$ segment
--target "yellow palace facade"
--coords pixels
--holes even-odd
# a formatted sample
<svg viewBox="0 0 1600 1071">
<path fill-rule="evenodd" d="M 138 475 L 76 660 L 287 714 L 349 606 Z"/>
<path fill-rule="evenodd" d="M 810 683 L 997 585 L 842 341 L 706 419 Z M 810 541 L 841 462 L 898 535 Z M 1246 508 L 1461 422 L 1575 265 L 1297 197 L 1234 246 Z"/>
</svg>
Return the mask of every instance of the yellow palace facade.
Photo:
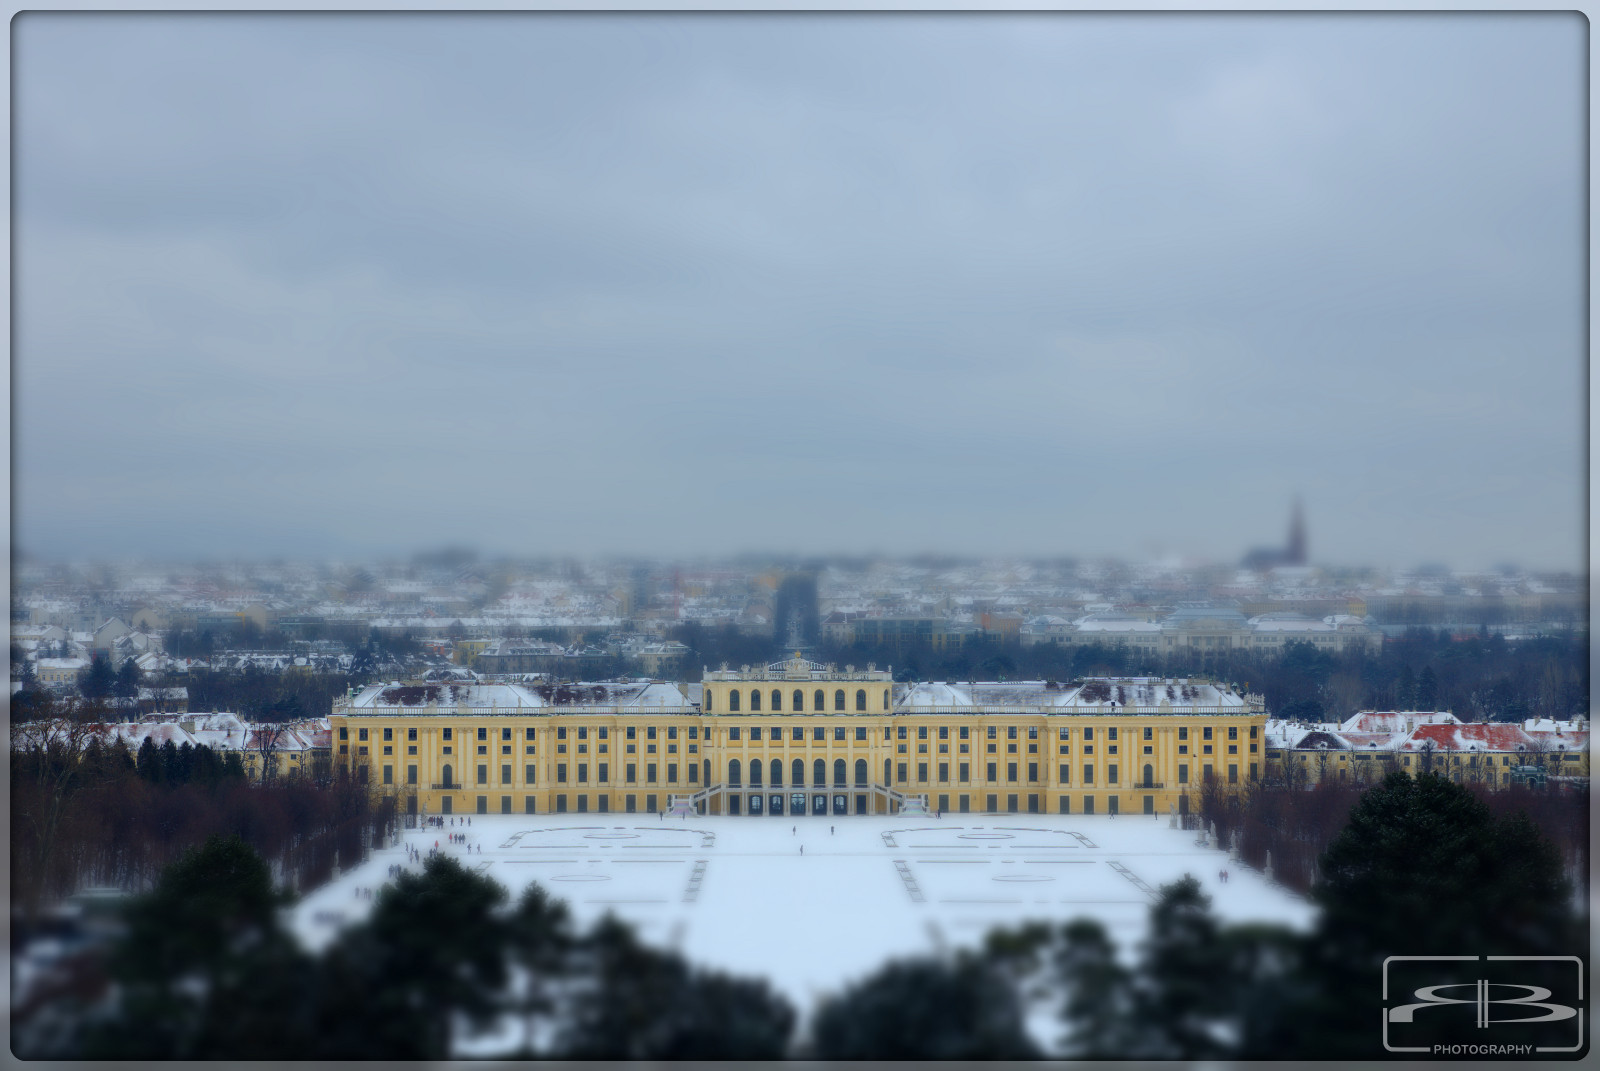
<svg viewBox="0 0 1600 1071">
<path fill-rule="evenodd" d="M 888 814 L 915 811 L 1088 814 L 1185 812 L 1207 780 L 1228 791 L 1256 781 L 1263 770 L 1266 716 L 1261 696 L 1240 694 L 1224 684 L 1194 679 L 1096 678 L 1078 682 L 895 683 L 890 670 L 839 668 L 795 658 L 764 667 L 707 671 L 696 688 L 663 683 L 524 685 L 449 682 L 373 685 L 336 703 L 331 718 L 334 762 L 379 794 L 393 794 L 403 814 L 684 812 L 748 816 Z"/>
</svg>

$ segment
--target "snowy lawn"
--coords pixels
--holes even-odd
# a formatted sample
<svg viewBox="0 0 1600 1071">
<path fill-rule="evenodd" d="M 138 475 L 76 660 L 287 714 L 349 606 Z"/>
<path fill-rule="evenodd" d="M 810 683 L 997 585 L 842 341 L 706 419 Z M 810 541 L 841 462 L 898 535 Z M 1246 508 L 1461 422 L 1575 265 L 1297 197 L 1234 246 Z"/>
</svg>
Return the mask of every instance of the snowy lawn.
<svg viewBox="0 0 1600 1071">
<path fill-rule="evenodd" d="M 1197 846 L 1193 832 L 1170 829 L 1165 816 L 966 815 L 866 817 L 688 817 L 593 813 L 531 816 L 472 815 L 472 825 L 405 831 L 401 842 L 426 852 L 435 846 L 505 886 L 514 898 L 532 880 L 568 902 L 580 927 L 610 911 L 634 924 L 645 941 L 679 949 L 695 964 L 766 978 L 805 1013 L 819 996 L 866 975 L 891 957 L 975 944 L 988 929 L 1038 919 L 1061 921 L 1084 916 L 1100 919 L 1129 958 L 1144 932 L 1155 888 L 1190 873 L 1199 879 L 1224 922 L 1267 921 L 1308 928 L 1312 906 L 1217 850 Z M 384 885 L 389 866 L 407 862 L 404 847 L 376 850 L 364 865 L 305 895 L 294 911 L 294 929 L 311 949 L 321 948 L 342 924 L 363 916 L 372 906 L 354 890 Z M 448 844 L 449 833 L 466 833 L 468 845 Z"/>
</svg>

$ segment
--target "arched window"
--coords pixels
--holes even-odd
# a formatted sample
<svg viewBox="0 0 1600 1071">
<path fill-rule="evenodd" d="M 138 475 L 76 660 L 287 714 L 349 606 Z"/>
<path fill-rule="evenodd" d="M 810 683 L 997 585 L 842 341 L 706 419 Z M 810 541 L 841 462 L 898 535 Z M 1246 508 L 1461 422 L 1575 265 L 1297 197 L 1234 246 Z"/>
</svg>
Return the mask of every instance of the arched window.
<svg viewBox="0 0 1600 1071">
<path fill-rule="evenodd" d="M 1151 764 L 1145 764 L 1143 769 L 1144 787 L 1153 787 L 1153 768 Z"/>
<path fill-rule="evenodd" d="M 774 759 L 770 763 L 771 769 L 770 783 L 772 787 L 782 787 L 783 781 L 783 777 L 782 760 Z"/>
<path fill-rule="evenodd" d="M 867 709 L 867 697 L 864 689 L 858 689 L 856 696 L 856 710 L 859 712 L 865 712 Z"/>
<path fill-rule="evenodd" d="M 890 759 L 884 759 L 884 775 L 883 782 L 886 786 L 891 783 L 891 778 L 892 764 Z"/>
<path fill-rule="evenodd" d="M 793 691 L 792 702 L 792 710 L 797 713 L 803 711 L 804 705 L 803 690 L 797 689 Z"/>
<path fill-rule="evenodd" d="M 824 691 L 821 689 L 817 689 L 814 694 L 814 704 L 813 709 L 818 712 L 825 710 L 825 704 Z"/>
<path fill-rule="evenodd" d="M 794 787 L 803 787 L 805 783 L 804 772 L 804 764 L 803 760 L 798 758 L 793 760 L 791 769 L 792 773 L 791 782 Z"/>
<path fill-rule="evenodd" d="M 883 710 L 887 712 L 890 708 L 890 690 L 886 688 L 883 692 Z"/>
<path fill-rule="evenodd" d="M 712 711 L 714 706 L 713 702 L 714 692 L 709 689 L 705 689 L 703 701 L 704 703 L 704 710 L 708 712 Z"/>
<path fill-rule="evenodd" d="M 706 759 L 703 763 L 703 770 L 704 782 L 708 787 L 712 781 L 712 767 L 710 759 Z"/>
<path fill-rule="evenodd" d="M 844 711 L 846 708 L 846 697 L 843 689 L 837 689 L 835 695 L 835 711 Z"/>
<path fill-rule="evenodd" d="M 728 785 L 736 787 L 741 786 L 741 766 L 739 760 L 730 760 L 728 768 Z"/>
<path fill-rule="evenodd" d="M 834 785 L 837 787 L 843 787 L 847 784 L 846 777 L 846 764 L 843 758 L 834 760 Z"/>
<path fill-rule="evenodd" d="M 866 786 L 868 779 L 868 762 L 864 759 L 857 759 L 855 765 L 855 784 L 858 786 Z"/>
<path fill-rule="evenodd" d="M 444 764 L 442 768 L 442 782 L 446 787 L 450 787 L 453 782 L 453 773 L 451 764 Z"/>
<path fill-rule="evenodd" d="M 735 689 L 730 691 L 729 700 L 729 708 L 730 712 L 740 712 L 740 694 L 739 690 Z"/>
<path fill-rule="evenodd" d="M 773 689 L 771 695 L 771 704 L 770 709 L 773 711 L 782 711 L 781 690 L 777 689 Z"/>
<path fill-rule="evenodd" d="M 752 760 L 749 769 L 750 786 L 753 788 L 759 788 L 762 784 L 762 764 L 760 760 Z"/>
<path fill-rule="evenodd" d="M 826 786 L 826 771 L 825 760 L 821 759 L 817 759 L 813 764 L 813 786 Z"/>
<path fill-rule="evenodd" d="M 750 711 L 755 712 L 761 710 L 761 691 L 758 689 L 752 689 L 750 699 Z"/>
</svg>

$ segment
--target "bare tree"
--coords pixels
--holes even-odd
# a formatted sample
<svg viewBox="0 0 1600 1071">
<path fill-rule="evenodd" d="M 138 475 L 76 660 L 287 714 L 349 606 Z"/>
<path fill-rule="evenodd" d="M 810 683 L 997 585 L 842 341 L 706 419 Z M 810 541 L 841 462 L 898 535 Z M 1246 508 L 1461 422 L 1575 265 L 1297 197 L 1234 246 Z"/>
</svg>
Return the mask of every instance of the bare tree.
<svg viewBox="0 0 1600 1071">
<path fill-rule="evenodd" d="M 95 708 L 49 702 L 36 719 L 12 725 L 12 816 L 18 832 L 25 833 L 23 848 L 31 875 L 23 883 L 23 907 L 30 925 L 36 921 L 47 874 L 56 852 L 62 815 L 70 798 L 84 775 L 82 759 L 91 741 L 103 731 Z"/>
</svg>

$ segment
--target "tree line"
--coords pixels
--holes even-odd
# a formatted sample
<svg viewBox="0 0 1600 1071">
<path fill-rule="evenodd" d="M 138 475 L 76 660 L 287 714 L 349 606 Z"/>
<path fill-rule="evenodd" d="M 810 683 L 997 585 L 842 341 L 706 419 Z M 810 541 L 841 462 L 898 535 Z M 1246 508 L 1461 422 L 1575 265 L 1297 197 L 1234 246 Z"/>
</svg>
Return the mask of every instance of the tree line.
<svg viewBox="0 0 1600 1071">
<path fill-rule="evenodd" d="M 309 888 L 328 880 L 335 868 L 352 866 L 375 839 L 394 831 L 393 801 L 372 801 L 365 787 L 343 778 L 249 781 L 239 753 L 144 740 L 136 754 L 122 742 L 103 739 L 89 720 L 59 719 L 14 726 L 10 760 L 12 904 L 25 926 L 38 918 L 41 907 L 87 885 L 145 888 L 186 848 L 214 834 L 235 834 L 270 861 L 277 878 L 296 888 Z"/>
<path fill-rule="evenodd" d="M 281 925 L 279 909 L 288 901 L 259 856 L 239 839 L 212 839 L 168 869 L 157 888 L 128 909 L 125 933 L 49 1017 L 13 1019 L 13 1050 L 35 1057 L 182 1059 L 447 1059 L 467 1044 L 511 1058 L 619 1059 L 1213 1059 L 1361 1059 L 1384 1055 L 1376 1022 L 1383 959 L 1391 955 L 1570 955 L 1587 935 L 1555 850 L 1522 816 L 1496 816 L 1466 789 L 1432 773 L 1416 779 L 1397 773 L 1365 792 L 1323 854 L 1310 894 L 1320 913 L 1307 933 L 1272 924 L 1224 924 L 1192 876 L 1160 888 L 1131 962 L 1097 919 L 1025 924 L 990 932 L 976 949 L 900 958 L 820 999 L 806 1020 L 764 981 L 697 967 L 675 952 L 651 948 L 612 916 L 579 931 L 564 905 L 533 884 L 514 902 L 500 886 L 447 857 L 433 857 L 379 889 L 368 918 L 345 928 L 320 955 L 307 953 Z M 75 1028 L 51 1032 L 29 1024 L 64 1021 Z"/>
<path fill-rule="evenodd" d="M 1569 718 L 1587 713 L 1590 673 L 1587 634 L 1510 641 L 1485 629 L 1461 639 L 1453 631 L 1415 627 L 1373 652 L 1362 646 L 1338 654 L 1305 642 L 1288 642 L 1280 654 L 1241 648 L 1154 653 L 1116 645 L 1024 645 L 1017 641 L 979 636 L 945 649 L 928 643 L 821 645 L 812 652 L 813 659 L 842 665 L 893 667 L 897 681 L 1050 680 L 1065 682 L 1088 676 L 1205 676 L 1238 684 L 1262 695 L 1273 716 L 1302 720 L 1342 719 L 1362 709 L 1448 709 L 1466 721 L 1495 720 L 1517 721 L 1530 717 Z M 770 639 L 744 635 L 731 625 L 713 628 L 690 623 L 675 630 L 674 637 L 691 648 L 684 667 L 691 677 L 722 665 L 764 665 L 789 654 Z"/>
</svg>

